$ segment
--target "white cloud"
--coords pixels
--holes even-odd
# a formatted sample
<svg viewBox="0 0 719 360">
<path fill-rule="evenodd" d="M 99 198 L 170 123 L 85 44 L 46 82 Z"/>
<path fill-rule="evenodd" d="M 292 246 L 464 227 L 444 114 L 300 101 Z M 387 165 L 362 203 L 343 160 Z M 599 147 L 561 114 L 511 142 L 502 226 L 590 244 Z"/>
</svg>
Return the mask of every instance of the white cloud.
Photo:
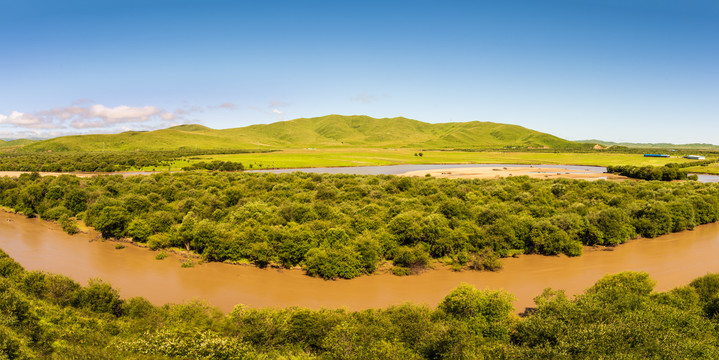
<svg viewBox="0 0 719 360">
<path fill-rule="evenodd" d="M 92 133 L 108 133 L 132 130 L 152 130 L 167 127 L 169 123 L 175 124 L 196 123 L 201 121 L 192 117 L 193 115 L 215 109 L 231 110 L 236 108 L 235 104 L 227 102 L 218 105 L 204 106 L 186 106 L 170 112 L 155 106 L 135 106 L 121 105 L 113 107 L 100 104 L 92 104 L 90 99 L 81 99 L 66 107 L 60 107 L 29 113 L 13 111 L 8 115 L 0 114 L 0 126 L 14 134 L 26 134 L 35 137 L 60 136 L 69 133 L 83 133 L 82 129 Z M 62 129 L 58 131 L 46 131 L 40 132 L 27 130 L 29 129 Z"/>
<path fill-rule="evenodd" d="M 31 128 L 43 129 L 56 128 L 57 126 L 56 124 L 43 122 L 43 119 L 31 114 L 24 113 L 16 111 L 12 111 L 8 116 L 0 114 L 0 124 L 8 124 L 20 127 Z"/>
<path fill-rule="evenodd" d="M 361 102 L 367 104 L 374 102 L 376 99 L 376 97 L 365 93 L 364 92 L 350 99 L 353 101 Z"/>
<path fill-rule="evenodd" d="M 168 121 L 174 120 L 176 115 L 174 113 L 166 112 L 165 112 L 160 115 L 160 116 L 163 120 Z"/>
<path fill-rule="evenodd" d="M 98 104 L 90 107 L 89 117 L 97 117 L 111 122 L 124 121 L 147 121 L 152 116 L 157 115 L 162 111 L 154 106 L 135 107 L 131 107 L 123 105 L 112 108 L 105 107 L 104 105 Z"/>
<path fill-rule="evenodd" d="M 270 107 L 276 108 L 279 107 L 285 107 L 289 106 L 289 103 L 282 101 L 275 100 L 270 102 Z"/>
</svg>

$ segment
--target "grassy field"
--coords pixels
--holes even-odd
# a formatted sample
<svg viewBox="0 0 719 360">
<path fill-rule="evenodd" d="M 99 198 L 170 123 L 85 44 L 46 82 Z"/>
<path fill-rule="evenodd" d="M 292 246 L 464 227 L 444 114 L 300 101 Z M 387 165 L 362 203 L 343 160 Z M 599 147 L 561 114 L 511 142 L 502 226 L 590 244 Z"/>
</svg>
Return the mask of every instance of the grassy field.
<svg viewBox="0 0 719 360">
<path fill-rule="evenodd" d="M 719 175 L 719 163 L 715 163 L 710 165 L 701 167 L 703 166 L 692 167 L 686 168 L 688 171 L 692 172 L 710 174 L 715 174 Z"/>
<path fill-rule="evenodd" d="M 528 152 L 472 152 L 450 151 L 422 151 L 423 156 L 415 156 L 421 150 L 403 149 L 384 149 L 358 148 L 353 149 L 284 150 L 270 153 L 248 154 L 210 155 L 183 159 L 172 164 L 172 168 L 178 169 L 194 162 L 215 160 L 241 162 L 248 169 L 251 165 L 253 169 L 274 168 L 322 167 L 365 166 L 407 164 L 456 164 L 479 163 L 588 165 L 602 166 L 613 165 L 662 165 L 673 162 L 682 163 L 691 161 L 680 157 L 670 158 L 646 158 L 639 154 L 593 153 L 550 153 Z M 706 172 L 707 167 L 697 167 L 697 172 Z M 713 166 L 712 170 L 719 171 L 719 167 Z"/>
</svg>

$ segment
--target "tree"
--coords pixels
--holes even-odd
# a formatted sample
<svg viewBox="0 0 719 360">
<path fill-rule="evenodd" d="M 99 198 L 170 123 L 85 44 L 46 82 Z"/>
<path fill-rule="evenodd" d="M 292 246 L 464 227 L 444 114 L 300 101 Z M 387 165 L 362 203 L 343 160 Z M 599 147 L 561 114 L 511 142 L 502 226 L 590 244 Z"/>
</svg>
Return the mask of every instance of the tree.
<svg viewBox="0 0 719 360">
<path fill-rule="evenodd" d="M 126 227 L 129 221 L 129 218 L 124 208 L 117 206 L 108 206 L 103 208 L 97 213 L 92 222 L 92 225 L 101 233 L 104 238 L 121 238 L 125 233 Z"/>
<path fill-rule="evenodd" d="M 107 313 L 116 315 L 120 315 L 121 311 L 121 307 L 123 303 L 120 299 L 118 291 L 106 283 L 99 279 L 91 279 L 88 284 L 88 287 L 84 288 L 80 297 L 80 306 L 94 312 Z"/>
</svg>

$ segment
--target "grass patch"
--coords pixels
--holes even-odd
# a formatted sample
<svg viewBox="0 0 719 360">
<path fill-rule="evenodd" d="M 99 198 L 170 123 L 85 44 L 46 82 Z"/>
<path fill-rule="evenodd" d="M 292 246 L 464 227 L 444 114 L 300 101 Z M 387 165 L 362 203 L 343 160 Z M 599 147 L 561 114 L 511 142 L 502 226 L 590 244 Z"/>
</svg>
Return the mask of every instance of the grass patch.
<svg viewBox="0 0 719 360">
<path fill-rule="evenodd" d="M 391 269 L 391 270 L 394 275 L 399 276 L 407 276 L 411 275 L 412 272 L 410 268 L 398 266 L 396 266 Z"/>
<path fill-rule="evenodd" d="M 190 268 L 194 267 L 195 264 L 193 260 L 191 259 L 187 259 L 181 263 L 181 267 L 184 268 Z"/>
</svg>

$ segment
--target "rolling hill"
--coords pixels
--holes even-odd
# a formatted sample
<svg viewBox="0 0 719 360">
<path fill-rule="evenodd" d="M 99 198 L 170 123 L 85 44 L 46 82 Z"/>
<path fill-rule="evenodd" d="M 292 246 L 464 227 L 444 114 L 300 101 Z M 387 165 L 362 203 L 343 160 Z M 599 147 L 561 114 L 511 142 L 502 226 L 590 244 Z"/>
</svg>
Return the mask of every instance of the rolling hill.
<svg viewBox="0 0 719 360">
<path fill-rule="evenodd" d="M 219 149 L 257 149 L 357 147 L 455 148 L 540 147 L 557 148 L 573 148 L 587 146 L 515 125 L 479 121 L 432 124 L 400 117 L 379 119 L 366 116 L 351 116 L 329 115 L 315 118 L 304 118 L 267 124 L 219 130 L 212 129 L 201 125 L 184 125 L 148 132 L 131 131 L 118 134 L 65 136 L 33 143 L 22 148 L 28 151 L 99 151 L 103 149 L 113 151 L 152 150 L 170 150 L 182 148 Z"/>
<path fill-rule="evenodd" d="M 622 146 L 632 148 L 641 148 L 648 149 L 652 148 L 661 149 L 675 149 L 690 150 L 694 149 L 699 150 L 715 150 L 719 149 L 719 145 L 708 144 L 704 143 L 679 144 L 665 143 L 638 143 L 620 142 L 616 142 L 597 140 L 578 140 L 575 142 L 591 144 L 599 144 L 603 146 Z"/>
<path fill-rule="evenodd" d="M 0 139 L 0 147 L 10 147 L 21 146 L 33 143 L 36 140 L 24 139 L 19 139 L 7 141 Z"/>
</svg>

